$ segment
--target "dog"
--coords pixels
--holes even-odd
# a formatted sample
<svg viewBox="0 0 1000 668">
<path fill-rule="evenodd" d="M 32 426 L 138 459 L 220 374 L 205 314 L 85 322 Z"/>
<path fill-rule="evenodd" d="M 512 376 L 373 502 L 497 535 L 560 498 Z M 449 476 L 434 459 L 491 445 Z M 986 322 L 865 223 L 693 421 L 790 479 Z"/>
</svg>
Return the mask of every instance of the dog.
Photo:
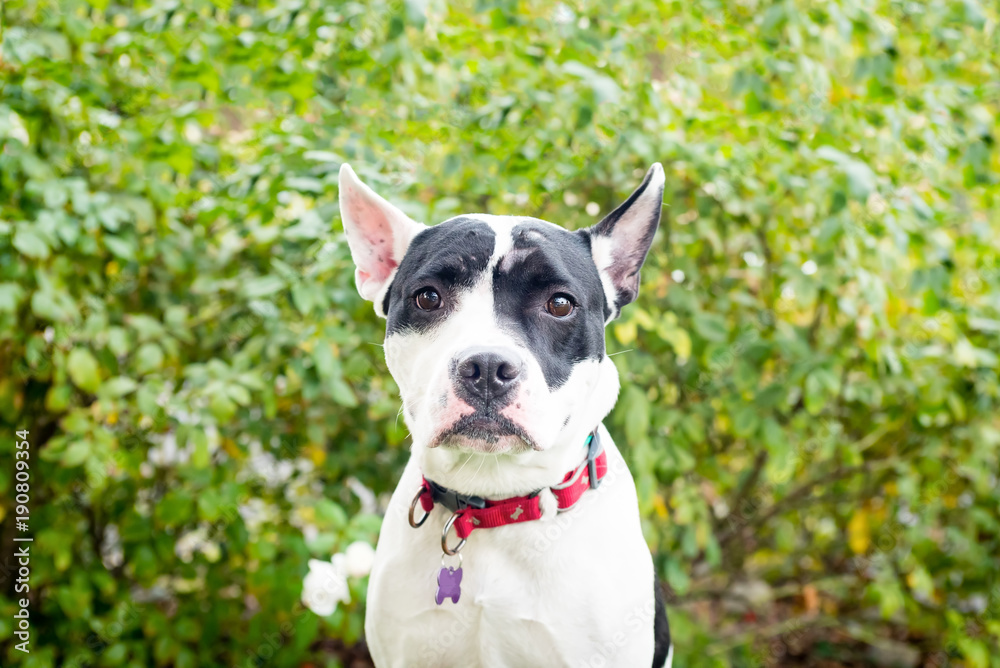
<svg viewBox="0 0 1000 668">
<path fill-rule="evenodd" d="M 659 224 L 665 176 L 658 162 L 628 199 L 596 225 L 576 232 L 527 216 L 459 215 L 431 227 L 416 222 L 362 183 L 347 163 L 339 173 L 340 210 L 360 293 L 386 321 L 385 359 L 401 393 L 403 417 L 412 437 L 411 456 L 386 510 L 368 586 L 365 635 L 373 660 L 378 668 L 671 666 L 673 651 L 667 619 L 649 548 L 642 535 L 635 483 L 602 420 L 614 406 L 620 386 L 616 368 L 605 351 L 604 328 L 637 296 L 640 270 Z"/>
</svg>

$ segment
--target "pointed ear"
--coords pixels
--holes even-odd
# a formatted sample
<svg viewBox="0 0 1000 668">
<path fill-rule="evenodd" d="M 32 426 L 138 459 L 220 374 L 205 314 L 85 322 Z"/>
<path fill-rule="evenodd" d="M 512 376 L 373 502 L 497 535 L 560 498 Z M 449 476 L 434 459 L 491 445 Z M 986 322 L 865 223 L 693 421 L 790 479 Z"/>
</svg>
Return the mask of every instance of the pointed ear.
<svg viewBox="0 0 1000 668">
<path fill-rule="evenodd" d="M 660 163 L 655 163 L 649 170 L 640 186 L 632 193 L 630 197 L 596 225 L 583 231 L 590 237 L 591 252 L 601 277 L 610 314 L 608 320 L 617 317 L 623 307 L 637 297 L 639 285 L 639 272 L 651 245 L 660 219 L 664 187 L 664 173 Z"/>
<path fill-rule="evenodd" d="M 425 226 L 412 220 L 400 210 L 381 197 L 360 181 L 351 167 L 345 163 L 339 171 L 339 195 L 341 215 L 352 257 L 356 265 L 355 277 L 357 288 L 363 298 L 374 303 L 376 312 L 383 317 L 386 292 L 411 241 Z"/>
</svg>

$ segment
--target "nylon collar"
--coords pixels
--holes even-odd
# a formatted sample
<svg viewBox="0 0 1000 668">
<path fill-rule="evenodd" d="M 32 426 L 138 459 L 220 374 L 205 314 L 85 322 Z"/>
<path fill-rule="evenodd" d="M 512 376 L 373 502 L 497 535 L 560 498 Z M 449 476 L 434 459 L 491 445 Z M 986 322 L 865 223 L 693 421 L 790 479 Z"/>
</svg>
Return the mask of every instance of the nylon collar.
<svg viewBox="0 0 1000 668">
<path fill-rule="evenodd" d="M 442 536 L 442 547 L 446 554 L 456 554 L 473 530 L 480 528 L 491 528 L 540 519 L 542 515 L 539 496 L 541 489 L 527 495 L 497 500 L 463 494 L 445 487 L 424 477 L 421 487 L 410 508 L 410 524 L 415 527 L 421 526 L 437 503 L 451 510 L 453 514 L 446 524 Z M 608 471 L 607 454 L 603 448 L 596 428 L 588 437 L 586 458 L 581 464 L 567 473 L 558 485 L 549 488 L 555 497 L 560 511 L 570 509 L 588 489 L 597 489 Z M 450 550 L 446 543 L 447 534 L 453 524 L 460 541 L 456 548 Z M 418 500 L 426 515 L 419 522 L 415 522 L 413 513 Z"/>
</svg>

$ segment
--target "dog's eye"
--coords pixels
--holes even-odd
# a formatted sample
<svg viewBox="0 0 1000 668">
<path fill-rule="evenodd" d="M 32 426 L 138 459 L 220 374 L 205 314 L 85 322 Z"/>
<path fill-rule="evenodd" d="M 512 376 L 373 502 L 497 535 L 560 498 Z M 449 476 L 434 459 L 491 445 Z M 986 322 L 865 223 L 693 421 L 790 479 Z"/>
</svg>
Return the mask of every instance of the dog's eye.
<svg viewBox="0 0 1000 668">
<path fill-rule="evenodd" d="M 550 298 L 546 304 L 546 310 L 552 315 L 558 318 L 564 318 L 571 314 L 574 309 L 574 305 L 571 299 L 568 295 L 561 293 L 557 293 Z"/>
<path fill-rule="evenodd" d="M 442 300 L 438 292 L 434 288 L 426 287 L 421 290 L 416 294 L 415 301 L 417 307 L 422 310 L 429 311 L 439 309 L 442 303 Z"/>
</svg>

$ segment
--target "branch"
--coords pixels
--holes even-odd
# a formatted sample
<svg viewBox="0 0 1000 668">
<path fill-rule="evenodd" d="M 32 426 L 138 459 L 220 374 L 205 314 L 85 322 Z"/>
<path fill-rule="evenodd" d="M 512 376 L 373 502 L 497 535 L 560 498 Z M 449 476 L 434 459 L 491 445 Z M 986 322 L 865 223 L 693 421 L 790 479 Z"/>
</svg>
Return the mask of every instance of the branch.
<svg viewBox="0 0 1000 668">
<path fill-rule="evenodd" d="M 756 486 L 763 468 L 767 461 L 769 453 L 765 450 L 761 450 L 757 455 L 755 459 L 754 466 L 749 475 L 745 477 L 736 492 L 729 506 L 731 512 L 738 511 L 746 499 Z M 715 520 L 716 530 L 720 527 L 725 518 Z"/>
<path fill-rule="evenodd" d="M 818 293 L 817 298 L 817 304 L 812 321 L 807 331 L 807 340 L 811 347 L 815 345 L 818 332 L 826 309 L 826 305 L 824 299 L 826 292 L 825 288 L 821 288 Z"/>
<path fill-rule="evenodd" d="M 847 469 L 841 468 L 829 474 L 814 478 L 802 484 L 762 513 L 748 520 L 741 526 L 727 532 L 717 539 L 721 548 L 749 528 L 758 527 L 766 523 L 774 517 L 790 509 L 794 506 L 806 500 L 817 486 L 833 483 L 853 476 L 860 473 L 870 473 L 893 466 L 893 462 L 882 462 L 875 464 L 865 464 Z M 835 495 L 831 494 L 823 497 L 824 499 Z"/>
</svg>

